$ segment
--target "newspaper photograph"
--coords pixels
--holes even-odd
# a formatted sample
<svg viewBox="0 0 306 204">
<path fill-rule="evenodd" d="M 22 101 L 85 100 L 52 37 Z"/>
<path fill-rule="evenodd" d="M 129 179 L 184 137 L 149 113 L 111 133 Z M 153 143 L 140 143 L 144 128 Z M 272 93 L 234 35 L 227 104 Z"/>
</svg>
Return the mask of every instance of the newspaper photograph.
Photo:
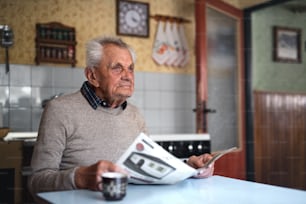
<svg viewBox="0 0 306 204">
<path fill-rule="evenodd" d="M 184 163 L 183 161 L 177 158 L 168 152 L 146 135 L 143 133 L 141 133 L 130 146 L 127 150 L 121 157 L 118 161 L 117 164 L 129 172 L 129 182 L 137 184 L 173 184 L 183 180 L 197 174 L 197 170 Z"/>
</svg>

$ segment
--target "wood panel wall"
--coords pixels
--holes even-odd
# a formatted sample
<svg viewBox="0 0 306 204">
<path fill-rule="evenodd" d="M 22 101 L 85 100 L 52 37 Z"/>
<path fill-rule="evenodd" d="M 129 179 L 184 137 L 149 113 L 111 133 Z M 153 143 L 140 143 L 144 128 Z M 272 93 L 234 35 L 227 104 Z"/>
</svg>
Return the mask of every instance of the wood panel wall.
<svg viewBox="0 0 306 204">
<path fill-rule="evenodd" d="M 306 190 L 306 94 L 292 94 L 278 93 L 254 92 L 254 140 L 255 180 L 258 182 Z"/>
</svg>

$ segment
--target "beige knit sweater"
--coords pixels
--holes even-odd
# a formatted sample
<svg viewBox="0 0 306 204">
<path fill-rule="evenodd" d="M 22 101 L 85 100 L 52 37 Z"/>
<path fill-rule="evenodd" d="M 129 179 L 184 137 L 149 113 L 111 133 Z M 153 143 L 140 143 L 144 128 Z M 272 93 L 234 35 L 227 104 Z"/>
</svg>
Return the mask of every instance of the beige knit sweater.
<svg viewBox="0 0 306 204">
<path fill-rule="evenodd" d="M 86 165 L 91 165 L 95 163 L 99 160 L 107 160 L 116 162 L 123 153 L 138 135 L 141 131 L 146 133 L 145 123 L 143 118 L 136 107 L 128 103 L 124 111 L 121 107 L 114 109 L 99 107 L 95 110 L 91 107 L 79 90 L 78 92 L 60 97 L 49 102 L 43 113 L 39 130 L 37 142 L 34 149 L 31 165 L 34 173 L 29 179 L 28 185 L 31 192 L 34 196 L 38 192 L 60 190 L 67 190 L 76 188 L 74 182 L 74 174 L 76 167 Z"/>
</svg>

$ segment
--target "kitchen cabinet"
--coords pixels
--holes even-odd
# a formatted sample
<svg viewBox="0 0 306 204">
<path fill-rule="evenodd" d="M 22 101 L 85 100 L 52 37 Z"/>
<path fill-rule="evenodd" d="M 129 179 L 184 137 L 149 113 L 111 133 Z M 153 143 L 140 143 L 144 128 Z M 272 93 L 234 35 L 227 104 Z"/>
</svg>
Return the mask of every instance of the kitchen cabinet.
<svg viewBox="0 0 306 204">
<path fill-rule="evenodd" d="M 21 170 L 22 178 L 22 188 L 23 186 L 22 197 L 23 203 L 29 203 L 27 204 L 34 203 L 34 200 L 28 189 L 27 185 L 28 177 L 29 176 L 31 175 L 32 171 L 30 166 L 31 162 L 32 155 L 35 143 L 36 142 L 29 142 L 25 141 L 23 142 L 22 153 L 22 172 Z"/>
<path fill-rule="evenodd" d="M 0 140 L 0 203 L 22 203 L 22 190 L 23 192 L 22 183 L 21 167 L 22 165 L 22 150 L 23 142 L 19 141 L 9 142 L 4 142 Z"/>
</svg>

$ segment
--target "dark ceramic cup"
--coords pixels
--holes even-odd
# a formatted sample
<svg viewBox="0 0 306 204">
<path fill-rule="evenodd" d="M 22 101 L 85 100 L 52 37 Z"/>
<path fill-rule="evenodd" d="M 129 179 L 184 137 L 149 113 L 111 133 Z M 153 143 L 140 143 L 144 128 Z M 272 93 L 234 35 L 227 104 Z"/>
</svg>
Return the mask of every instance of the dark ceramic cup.
<svg viewBox="0 0 306 204">
<path fill-rule="evenodd" d="M 105 199 L 110 201 L 121 200 L 125 197 L 128 180 L 127 176 L 121 173 L 115 172 L 107 172 L 102 174 L 102 192 Z"/>
</svg>

